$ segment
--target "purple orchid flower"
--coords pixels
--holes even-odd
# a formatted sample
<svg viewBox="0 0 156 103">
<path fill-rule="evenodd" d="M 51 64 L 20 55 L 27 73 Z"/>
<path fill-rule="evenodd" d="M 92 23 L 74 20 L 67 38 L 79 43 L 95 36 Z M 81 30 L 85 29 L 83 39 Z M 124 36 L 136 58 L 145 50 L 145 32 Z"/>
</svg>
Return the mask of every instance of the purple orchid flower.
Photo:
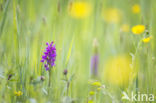
<svg viewBox="0 0 156 103">
<path fill-rule="evenodd" d="M 53 41 L 50 43 L 46 43 L 47 46 L 43 55 L 42 56 L 41 62 L 44 63 L 45 63 L 44 66 L 46 70 L 49 70 L 51 67 L 55 66 L 56 56 L 56 49 L 55 45 L 53 45 L 54 42 Z"/>
</svg>

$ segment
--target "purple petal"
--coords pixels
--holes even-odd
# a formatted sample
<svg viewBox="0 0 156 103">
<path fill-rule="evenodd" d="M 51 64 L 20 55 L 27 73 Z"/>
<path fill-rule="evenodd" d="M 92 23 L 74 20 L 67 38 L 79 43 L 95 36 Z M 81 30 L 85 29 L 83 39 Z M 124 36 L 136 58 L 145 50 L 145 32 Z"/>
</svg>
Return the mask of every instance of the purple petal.
<svg viewBox="0 0 156 103">
<path fill-rule="evenodd" d="M 44 62 L 43 58 L 40 62 Z"/>
</svg>

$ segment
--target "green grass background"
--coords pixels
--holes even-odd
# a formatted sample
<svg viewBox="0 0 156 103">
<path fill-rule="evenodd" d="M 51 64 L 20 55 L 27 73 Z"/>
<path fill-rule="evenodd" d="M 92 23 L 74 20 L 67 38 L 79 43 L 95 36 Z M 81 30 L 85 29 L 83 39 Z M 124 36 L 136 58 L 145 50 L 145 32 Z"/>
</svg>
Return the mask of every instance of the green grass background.
<svg viewBox="0 0 156 103">
<path fill-rule="evenodd" d="M 35 103 L 34 100 L 38 103 L 61 103 L 64 98 L 67 97 L 66 92 L 66 84 L 63 80 L 63 70 L 67 68 L 68 70 L 68 77 L 74 76 L 70 84 L 68 97 L 74 100 L 74 103 L 87 103 L 87 101 L 89 90 L 88 82 L 90 79 L 90 60 L 93 53 L 93 46 L 92 46 L 94 38 L 97 38 L 99 45 L 99 54 L 100 56 L 99 71 L 103 70 L 107 59 L 113 55 L 135 53 L 138 41 L 144 36 L 135 36 L 131 31 L 127 33 L 121 34 L 120 29 L 121 25 L 127 23 L 132 27 L 133 25 L 142 24 L 147 25 L 150 33 L 153 37 L 150 43 L 144 45 L 142 44 L 138 51 L 137 56 L 140 65 L 138 74 L 139 82 L 139 91 L 143 93 L 152 93 L 156 95 L 156 87 L 155 89 L 156 81 L 156 60 L 155 62 L 156 50 L 155 38 L 156 30 L 156 1 L 154 0 L 89 0 L 93 7 L 93 10 L 89 18 L 81 19 L 75 19 L 68 15 L 68 4 L 75 0 L 0 0 L 0 103 Z M 56 66 L 53 71 L 52 80 L 52 87 L 49 93 L 47 88 L 48 80 L 48 74 L 44 67 L 40 62 L 42 54 L 46 45 L 44 44 L 51 41 L 55 42 L 57 50 Z M 113 98 L 101 92 L 97 95 L 97 99 L 95 103 L 110 103 L 114 101 L 113 103 L 131 103 L 130 101 L 121 101 L 122 89 L 112 85 L 108 85 L 107 93 L 108 92 L 112 94 Z M 109 24 L 104 21 L 101 16 L 102 8 L 109 8 L 111 7 L 118 8 L 122 13 L 122 18 L 120 23 L 116 24 Z M 141 14 L 132 14 L 131 7 L 135 4 L 139 4 L 141 7 Z M 135 82 L 123 90 L 128 92 L 135 91 Z M 14 95 L 14 91 L 18 91 L 18 90 L 22 91 L 23 95 L 19 97 Z M 40 76 L 45 76 L 45 80 L 42 82 L 39 80 Z M 7 80 L 9 74 L 13 74 L 11 80 Z M 120 43 L 120 35 L 123 35 L 124 40 Z M 103 78 L 98 78 L 98 80 L 103 81 Z"/>
</svg>

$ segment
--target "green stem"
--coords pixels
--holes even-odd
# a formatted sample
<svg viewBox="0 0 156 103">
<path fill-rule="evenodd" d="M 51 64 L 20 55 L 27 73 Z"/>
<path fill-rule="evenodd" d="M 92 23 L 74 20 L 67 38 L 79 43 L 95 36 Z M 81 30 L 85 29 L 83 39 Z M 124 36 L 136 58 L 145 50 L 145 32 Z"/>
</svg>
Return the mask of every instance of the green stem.
<svg viewBox="0 0 156 103">
<path fill-rule="evenodd" d="M 65 79 L 67 84 L 66 83 L 67 89 L 67 91 L 66 92 L 68 97 L 69 87 L 70 81 L 68 79 L 67 75 L 65 75 Z"/>
<path fill-rule="evenodd" d="M 137 46 L 136 51 L 134 55 L 134 56 L 133 67 L 134 65 L 134 61 L 137 59 L 135 59 L 139 48 L 142 42 L 142 40 L 140 40 Z M 137 71 L 136 84 L 136 95 L 138 92 L 138 73 Z"/>
<path fill-rule="evenodd" d="M 51 69 L 49 69 L 49 82 L 48 85 L 50 89 L 51 86 Z"/>
</svg>

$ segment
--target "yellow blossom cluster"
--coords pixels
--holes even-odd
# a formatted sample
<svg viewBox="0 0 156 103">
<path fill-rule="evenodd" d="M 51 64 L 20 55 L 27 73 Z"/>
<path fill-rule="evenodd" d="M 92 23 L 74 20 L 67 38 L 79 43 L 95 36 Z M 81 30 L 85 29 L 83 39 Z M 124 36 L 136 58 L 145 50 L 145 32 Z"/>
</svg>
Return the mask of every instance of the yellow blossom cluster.
<svg viewBox="0 0 156 103">
<path fill-rule="evenodd" d="M 24 93 L 20 91 L 16 91 L 13 93 L 17 96 L 20 96 Z"/>
</svg>

